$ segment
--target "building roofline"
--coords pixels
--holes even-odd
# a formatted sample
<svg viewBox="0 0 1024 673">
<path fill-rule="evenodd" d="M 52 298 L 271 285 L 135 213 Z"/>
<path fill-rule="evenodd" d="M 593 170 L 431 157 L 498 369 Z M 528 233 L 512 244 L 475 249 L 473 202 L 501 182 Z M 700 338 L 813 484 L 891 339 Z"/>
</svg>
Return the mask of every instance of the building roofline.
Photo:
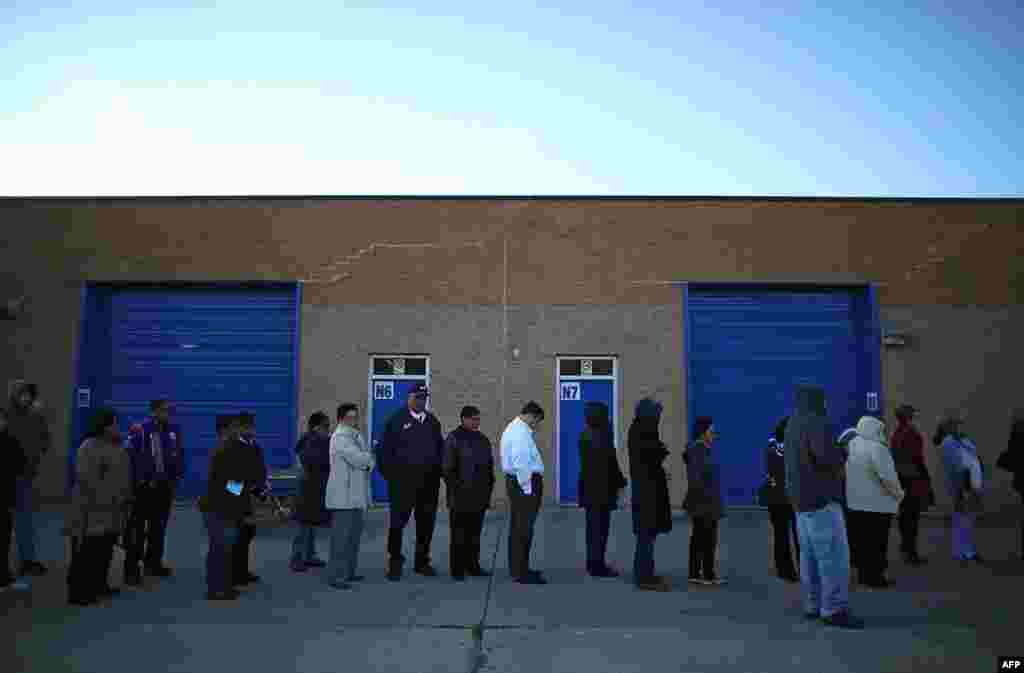
<svg viewBox="0 0 1024 673">
<path fill-rule="evenodd" d="M 1024 196 L 989 197 L 985 196 L 968 197 L 872 196 L 752 196 L 674 195 L 426 195 L 419 194 L 401 195 L 311 195 L 208 195 L 144 196 L 0 196 L 0 205 L 22 204 L 27 205 L 99 205 L 121 203 L 182 203 L 208 201 L 239 201 L 243 202 L 294 201 L 465 201 L 469 202 L 532 201 L 678 202 L 716 201 L 721 202 L 833 202 L 856 203 L 1008 203 L 1024 205 Z"/>
</svg>

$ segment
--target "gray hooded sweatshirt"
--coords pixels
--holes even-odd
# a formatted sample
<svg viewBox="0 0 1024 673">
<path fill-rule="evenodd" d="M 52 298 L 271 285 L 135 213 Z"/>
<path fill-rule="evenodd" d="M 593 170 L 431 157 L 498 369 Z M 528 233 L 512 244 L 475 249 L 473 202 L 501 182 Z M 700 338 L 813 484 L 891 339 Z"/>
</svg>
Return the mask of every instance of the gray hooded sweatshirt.
<svg viewBox="0 0 1024 673">
<path fill-rule="evenodd" d="M 796 387 L 795 396 L 796 408 L 789 421 L 786 433 L 787 444 L 785 453 L 786 485 L 787 496 L 797 511 L 812 511 L 820 509 L 833 502 L 841 503 L 844 495 L 842 472 L 846 457 L 844 452 L 836 443 L 826 411 L 826 399 L 824 390 L 820 386 L 801 385 Z"/>
</svg>

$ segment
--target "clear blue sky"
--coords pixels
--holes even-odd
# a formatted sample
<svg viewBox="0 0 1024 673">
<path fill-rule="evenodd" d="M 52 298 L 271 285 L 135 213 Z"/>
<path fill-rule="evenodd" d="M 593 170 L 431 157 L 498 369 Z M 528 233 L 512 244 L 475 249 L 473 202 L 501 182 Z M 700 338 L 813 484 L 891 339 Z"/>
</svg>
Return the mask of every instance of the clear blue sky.
<svg viewBox="0 0 1024 673">
<path fill-rule="evenodd" d="M 1024 196 L 1024 49 L 1024 10 L 1019 2 L 902 3 L 818 2 L 796 3 L 564 2 L 559 9 L 515 3 L 433 1 L 384 8 L 345 2 L 271 2 L 228 0 L 170 8 L 123 2 L 7 0 L 0 12 L 0 189 L 3 195 L 518 194 L 897 196 Z"/>
</svg>

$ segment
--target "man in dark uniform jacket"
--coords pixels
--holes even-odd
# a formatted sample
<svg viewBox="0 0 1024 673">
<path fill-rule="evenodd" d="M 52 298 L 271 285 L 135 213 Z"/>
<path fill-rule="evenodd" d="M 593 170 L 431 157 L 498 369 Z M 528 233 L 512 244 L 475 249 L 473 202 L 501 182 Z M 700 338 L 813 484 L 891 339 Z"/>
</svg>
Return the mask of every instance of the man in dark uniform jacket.
<svg viewBox="0 0 1024 673">
<path fill-rule="evenodd" d="M 386 424 L 378 458 L 378 468 L 388 483 L 390 502 L 390 516 L 387 549 L 390 560 L 388 575 L 390 581 L 400 580 L 405 559 L 402 553 L 403 530 L 415 510 L 416 530 L 415 572 L 431 578 L 437 574 L 430 564 L 430 548 L 437 515 L 444 446 L 444 439 L 440 423 L 425 407 L 429 392 L 425 385 L 419 383 L 409 394 L 407 407 L 395 413 Z"/>
<path fill-rule="evenodd" d="M 464 580 L 466 574 L 477 577 L 486 576 L 490 574 L 482 569 L 480 562 L 480 542 L 485 512 L 490 506 L 495 479 L 495 464 L 492 445 L 487 436 L 480 432 L 480 410 L 473 406 L 465 406 L 461 413 L 461 425 L 450 433 L 445 444 L 443 467 L 451 526 L 450 564 L 452 577 L 458 581 Z"/>
<path fill-rule="evenodd" d="M 247 411 L 238 416 L 240 429 L 238 440 L 241 445 L 237 450 L 247 455 L 245 463 L 249 468 L 245 488 L 250 496 L 244 498 L 246 516 L 251 516 L 254 512 L 252 505 L 252 496 L 265 500 L 268 489 L 268 474 L 263 451 L 255 439 L 255 416 Z M 249 566 L 251 545 L 255 535 L 255 528 L 247 521 L 241 525 L 237 540 L 233 546 L 231 557 L 232 565 L 232 582 L 237 586 L 260 582 L 261 578 L 251 572 Z"/>
</svg>

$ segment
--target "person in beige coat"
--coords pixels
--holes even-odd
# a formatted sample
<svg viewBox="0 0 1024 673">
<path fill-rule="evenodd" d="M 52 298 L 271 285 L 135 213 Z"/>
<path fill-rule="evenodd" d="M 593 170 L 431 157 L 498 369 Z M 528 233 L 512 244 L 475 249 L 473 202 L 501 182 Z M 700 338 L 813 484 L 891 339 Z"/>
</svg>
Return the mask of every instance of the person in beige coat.
<svg viewBox="0 0 1024 673">
<path fill-rule="evenodd" d="M 356 570 L 365 514 L 370 502 L 370 480 L 375 461 L 363 435 L 359 432 L 360 414 L 357 405 L 343 403 L 337 410 L 337 427 L 330 439 L 330 471 L 325 493 L 325 506 L 332 514 L 332 532 L 330 556 L 326 574 L 326 583 L 336 589 L 351 589 L 351 583 L 365 579 L 355 574 Z"/>
<path fill-rule="evenodd" d="M 69 603 L 76 605 L 88 605 L 119 592 L 109 586 L 108 580 L 114 545 L 124 528 L 132 505 L 133 485 L 130 457 L 125 448 L 115 412 L 109 409 L 101 409 L 95 415 L 90 432 L 77 452 L 75 473 L 76 477 L 65 527 L 65 531 L 72 541 L 72 558 L 67 578 Z"/>
<path fill-rule="evenodd" d="M 884 574 L 887 568 L 888 542 L 892 520 L 904 495 L 890 450 L 887 443 L 884 423 L 875 417 L 865 416 L 857 424 L 856 435 L 849 444 L 849 454 L 846 466 L 846 488 L 852 563 L 857 568 L 860 583 L 870 587 L 883 588 L 890 585 Z"/>
</svg>

